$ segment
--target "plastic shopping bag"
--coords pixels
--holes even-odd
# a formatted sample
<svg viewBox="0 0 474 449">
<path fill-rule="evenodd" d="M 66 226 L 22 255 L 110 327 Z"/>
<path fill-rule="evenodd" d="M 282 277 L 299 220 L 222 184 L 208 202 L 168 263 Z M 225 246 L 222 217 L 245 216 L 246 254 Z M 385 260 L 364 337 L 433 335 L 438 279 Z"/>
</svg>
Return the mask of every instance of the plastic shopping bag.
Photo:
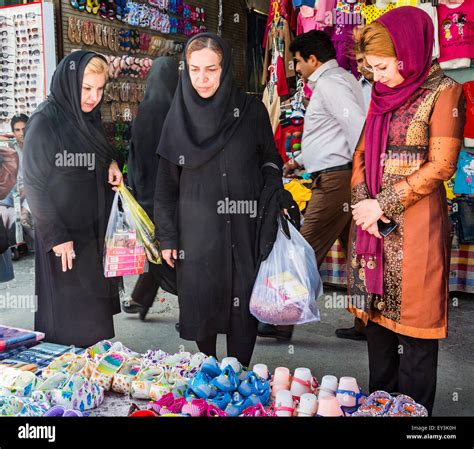
<svg viewBox="0 0 474 449">
<path fill-rule="evenodd" d="M 155 264 L 162 264 L 160 253 L 159 244 L 155 238 L 155 227 L 153 223 L 141 206 L 140 206 L 126 186 L 123 183 L 118 186 L 118 192 L 122 201 L 123 207 L 126 214 L 130 221 L 134 223 L 138 239 L 144 246 L 148 261 Z"/>
<path fill-rule="evenodd" d="M 104 277 L 112 277 L 134 275 L 138 275 L 148 271 L 148 260 L 161 262 L 158 246 L 151 238 L 154 232 L 153 225 L 146 214 L 123 184 L 121 184 L 115 196 L 106 232 L 104 254 Z M 122 210 L 119 206 L 119 199 L 122 204 Z M 146 216 L 144 218 L 141 212 Z"/>
<path fill-rule="evenodd" d="M 323 294 L 322 282 L 317 267 L 314 251 L 302 236 L 292 224 L 283 219 L 279 222 L 279 228 L 273 248 L 268 258 L 262 262 L 257 277 L 252 293 L 250 303 L 250 312 L 261 322 L 276 325 L 288 325 L 301 324 L 320 320 L 319 310 L 316 302 L 317 298 Z"/>
</svg>

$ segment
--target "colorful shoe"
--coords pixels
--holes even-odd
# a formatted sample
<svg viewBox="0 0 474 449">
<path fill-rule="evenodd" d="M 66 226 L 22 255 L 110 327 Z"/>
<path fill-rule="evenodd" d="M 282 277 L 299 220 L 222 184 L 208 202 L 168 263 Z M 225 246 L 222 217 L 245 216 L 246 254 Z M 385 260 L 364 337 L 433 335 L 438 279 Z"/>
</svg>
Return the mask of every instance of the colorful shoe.
<svg viewBox="0 0 474 449">
<path fill-rule="evenodd" d="M 242 414 L 244 410 L 252 405 L 247 402 L 247 398 L 245 398 L 238 402 L 233 402 L 228 404 L 224 411 L 227 415 L 232 417 L 236 417 Z"/>
<path fill-rule="evenodd" d="M 121 368 L 126 361 L 126 357 L 124 354 L 116 352 L 111 352 L 102 357 L 99 363 L 92 373 L 91 377 L 91 381 L 101 386 L 105 391 L 109 391 L 112 385 L 113 380 L 114 376 Z"/>
<path fill-rule="evenodd" d="M 47 379 L 34 390 L 31 394 L 31 398 L 35 401 L 44 401 L 51 402 L 52 392 L 57 389 L 61 389 L 65 384 L 68 380 L 70 376 L 63 372 L 59 372 L 52 376 Z"/>
<path fill-rule="evenodd" d="M 68 409 L 74 409 L 83 411 L 95 408 L 101 405 L 104 399 L 104 389 L 100 386 L 90 381 L 85 377 L 78 374 L 73 374 L 62 388 L 53 390 L 51 396 L 51 403 L 55 405 L 61 405 Z"/>
<path fill-rule="evenodd" d="M 214 397 L 217 393 L 217 389 L 215 385 L 213 385 L 211 380 L 209 376 L 205 373 L 202 370 L 199 374 L 188 383 L 188 390 L 191 390 L 194 394 L 200 398 L 207 399 Z"/>
<path fill-rule="evenodd" d="M 66 372 L 71 365 L 75 362 L 78 357 L 75 353 L 65 353 L 58 358 L 53 360 L 48 366 L 47 368 L 42 371 L 42 377 L 46 379 L 62 371 Z"/>
<path fill-rule="evenodd" d="M 33 373 L 28 371 L 13 370 L 16 372 L 11 372 L 9 375 L 13 381 L 5 381 L 4 386 L 0 388 L 0 395 L 4 396 L 8 396 L 29 397 L 32 391 L 37 387 L 40 382 L 39 378 Z"/>
<path fill-rule="evenodd" d="M 273 413 L 268 413 L 262 405 L 263 404 L 256 404 L 258 405 L 251 406 L 245 409 L 240 416 L 243 417 L 260 417 L 277 416 Z"/>
<path fill-rule="evenodd" d="M 270 396 L 270 385 L 268 381 L 259 377 L 253 372 L 248 372 L 246 376 L 239 386 L 238 390 L 241 395 L 245 396 L 249 396 L 252 394 L 257 394 L 255 395 L 266 397 L 266 393 L 268 392 L 268 399 Z"/>
<path fill-rule="evenodd" d="M 59 405 L 55 405 L 47 411 L 44 415 L 44 417 L 63 417 L 66 410 L 64 407 Z"/>
<path fill-rule="evenodd" d="M 75 374 L 79 374 L 83 375 L 88 378 L 90 378 L 92 374 L 94 368 L 93 364 L 88 357 L 84 356 L 79 356 L 71 362 L 65 370 L 69 375 Z"/>
<path fill-rule="evenodd" d="M 30 417 L 40 417 L 44 415 L 51 406 L 48 402 L 37 402 L 33 401 L 29 398 L 12 396 L 0 396 L 0 416 Z"/>
<path fill-rule="evenodd" d="M 46 412 L 45 417 L 82 417 L 83 415 L 80 411 L 74 410 L 68 410 L 63 407 L 64 406 L 57 405 L 55 406 L 54 406 Z"/>
<path fill-rule="evenodd" d="M 198 399 L 191 402 L 187 402 L 183 405 L 182 409 L 182 413 L 194 417 L 202 417 L 207 415 L 208 405 L 205 399 Z"/>
<path fill-rule="evenodd" d="M 232 392 L 236 391 L 239 386 L 239 380 L 232 366 L 228 365 L 222 370 L 220 375 L 216 377 L 211 381 L 211 385 L 215 387 L 219 390 L 225 392 Z"/>
<path fill-rule="evenodd" d="M 77 410 L 73 410 L 69 409 L 70 410 L 66 410 L 63 416 L 66 417 L 82 417 L 84 416 L 83 413 Z"/>
<path fill-rule="evenodd" d="M 230 394 L 225 392 L 218 392 L 216 396 L 213 398 L 208 400 L 208 403 L 213 405 L 221 410 L 224 410 L 227 406 L 228 404 L 232 402 L 232 398 Z"/>
<path fill-rule="evenodd" d="M 160 399 L 153 402 L 149 404 L 149 408 L 153 409 L 155 412 L 159 414 L 162 408 L 168 408 L 168 407 L 173 405 L 175 401 L 175 399 L 171 392 L 167 394 L 163 395 Z"/>
<path fill-rule="evenodd" d="M 364 405 L 363 405 L 354 413 L 351 415 L 356 417 L 359 416 L 370 417 L 381 416 L 385 415 L 390 408 L 394 399 L 390 394 L 384 391 L 380 390 L 371 394 L 367 399 Z"/>
<path fill-rule="evenodd" d="M 110 350 L 112 346 L 111 342 L 107 340 L 102 340 L 96 344 L 86 349 L 86 356 L 91 360 L 95 360 L 95 357 L 99 355 L 103 354 Z"/>
<path fill-rule="evenodd" d="M 399 417 L 428 417 L 428 412 L 426 408 L 422 405 L 417 403 L 410 397 L 406 395 L 400 394 L 393 401 L 390 407 L 384 416 Z"/>
<path fill-rule="evenodd" d="M 141 369 L 141 360 L 137 358 L 131 358 L 125 362 L 120 370 L 114 376 L 112 384 L 112 390 L 119 393 L 124 394 L 130 394 L 132 381 L 139 373 Z"/>
<path fill-rule="evenodd" d="M 159 366 L 148 368 L 141 371 L 131 383 L 131 396 L 137 399 L 150 399 L 150 391 L 153 383 L 160 384 L 165 374 L 164 369 Z"/>
<path fill-rule="evenodd" d="M 211 379 L 216 377 L 221 374 L 221 370 L 218 362 L 216 358 L 212 356 L 210 356 L 203 362 L 201 367 L 201 371 L 209 376 Z"/>
<path fill-rule="evenodd" d="M 212 404 L 209 404 L 208 407 L 206 415 L 208 417 L 227 417 L 228 415 L 224 411 L 217 407 Z"/>
<path fill-rule="evenodd" d="M 189 366 L 197 370 L 201 370 L 204 363 L 208 358 L 208 356 L 201 352 L 199 352 L 194 354 L 191 358 L 189 362 Z"/>
</svg>

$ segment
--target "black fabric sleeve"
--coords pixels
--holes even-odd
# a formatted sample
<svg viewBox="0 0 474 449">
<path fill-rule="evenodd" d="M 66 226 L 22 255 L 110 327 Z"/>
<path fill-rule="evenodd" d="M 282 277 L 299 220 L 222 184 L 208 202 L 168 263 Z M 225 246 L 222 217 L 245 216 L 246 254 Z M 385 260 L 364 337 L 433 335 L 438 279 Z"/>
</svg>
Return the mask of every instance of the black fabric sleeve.
<svg viewBox="0 0 474 449">
<path fill-rule="evenodd" d="M 178 228 L 177 221 L 179 194 L 180 168 L 164 158 L 160 158 L 155 189 L 154 206 L 155 236 L 159 241 L 161 249 L 178 249 Z"/>
<path fill-rule="evenodd" d="M 34 219 L 35 225 L 47 251 L 49 251 L 55 246 L 72 240 L 70 235 L 58 213 L 49 193 L 48 182 L 52 174 L 55 162 L 55 156 L 60 150 L 60 146 L 48 118 L 38 112 L 29 120 L 24 143 L 23 172 L 26 197 Z"/>
<path fill-rule="evenodd" d="M 257 123 L 258 149 L 260 157 L 261 168 L 265 181 L 265 186 L 278 185 L 282 186 L 282 171 L 283 163 L 276 147 L 273 134 L 269 116 L 264 104 L 260 101 L 256 99 L 257 109 Z"/>
</svg>

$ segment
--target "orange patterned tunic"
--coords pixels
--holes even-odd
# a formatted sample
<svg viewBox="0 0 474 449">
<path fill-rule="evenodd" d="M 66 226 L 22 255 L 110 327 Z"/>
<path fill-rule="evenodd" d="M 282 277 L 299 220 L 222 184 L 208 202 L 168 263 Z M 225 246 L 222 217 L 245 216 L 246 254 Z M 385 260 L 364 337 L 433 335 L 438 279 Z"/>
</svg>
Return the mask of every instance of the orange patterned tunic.
<svg viewBox="0 0 474 449">
<path fill-rule="evenodd" d="M 371 320 L 397 333 L 417 338 L 436 339 L 447 337 L 447 317 L 450 246 L 450 234 L 445 190 L 443 181 L 450 179 L 454 172 L 462 141 L 465 118 L 465 107 L 462 86 L 445 75 L 438 64 L 434 63 L 425 82 L 406 103 L 392 114 L 382 180 L 382 189 L 377 198 L 385 215 L 398 223 L 398 228 L 384 240 L 384 297 L 367 294 L 364 280 L 366 267 L 362 267 L 357 260 L 355 252 L 355 223 L 352 224 L 351 243 L 351 256 L 348 261 L 349 311 L 366 322 Z M 365 181 L 364 156 L 364 130 L 355 152 L 352 179 L 352 204 L 369 198 Z"/>
</svg>

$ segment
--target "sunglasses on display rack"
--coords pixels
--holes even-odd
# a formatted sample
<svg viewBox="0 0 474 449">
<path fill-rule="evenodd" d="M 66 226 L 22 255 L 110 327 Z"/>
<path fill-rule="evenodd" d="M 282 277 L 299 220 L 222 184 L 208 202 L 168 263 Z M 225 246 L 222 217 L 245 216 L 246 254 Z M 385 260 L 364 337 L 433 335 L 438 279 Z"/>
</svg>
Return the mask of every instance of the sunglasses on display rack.
<svg viewBox="0 0 474 449">
<path fill-rule="evenodd" d="M 38 49 L 34 49 L 36 50 L 24 50 L 17 52 L 17 55 L 24 56 L 40 56 L 41 54 L 40 50 Z"/>
<path fill-rule="evenodd" d="M 0 87 L 6 87 L 14 85 L 12 83 L 0 82 Z"/>
<path fill-rule="evenodd" d="M 26 65 L 36 65 L 40 63 L 40 59 L 38 58 L 31 59 L 27 58 L 22 58 L 24 59 L 17 59 L 16 64 L 17 62 L 17 65 L 25 64 Z"/>
<path fill-rule="evenodd" d="M 36 94 L 37 90 L 37 87 L 24 87 L 17 89 L 15 87 L 15 93 L 17 94 L 27 92 L 25 93 L 29 93 Z M 2 93 L 1 90 L 0 93 Z"/>
<path fill-rule="evenodd" d="M 15 76 L 17 78 L 25 78 L 30 79 L 30 78 L 34 79 L 38 78 L 38 74 L 36 73 L 16 73 Z"/>
<path fill-rule="evenodd" d="M 0 79 L 4 81 L 7 81 L 11 79 L 13 77 L 6 75 L 0 75 Z M 12 85 L 14 84 L 9 84 Z"/>
<path fill-rule="evenodd" d="M 24 15 L 21 13 L 15 15 L 15 19 L 23 19 L 23 15 L 26 19 L 34 19 L 37 17 L 41 17 L 41 14 L 33 12 L 27 12 L 29 13 L 25 13 Z"/>
<path fill-rule="evenodd" d="M 25 86 L 37 86 L 37 81 L 35 80 L 30 81 L 22 80 L 20 81 L 16 81 L 15 84 L 16 85 L 20 87 Z"/>
</svg>

